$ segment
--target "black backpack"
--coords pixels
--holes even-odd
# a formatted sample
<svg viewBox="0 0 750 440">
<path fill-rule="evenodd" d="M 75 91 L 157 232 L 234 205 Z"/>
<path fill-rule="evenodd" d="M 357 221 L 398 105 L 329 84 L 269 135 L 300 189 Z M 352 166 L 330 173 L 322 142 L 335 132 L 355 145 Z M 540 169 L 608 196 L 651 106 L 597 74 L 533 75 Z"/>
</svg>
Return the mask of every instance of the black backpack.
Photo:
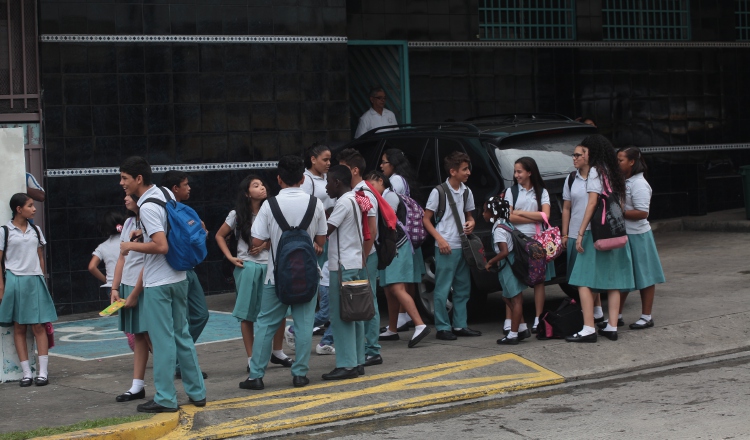
<svg viewBox="0 0 750 440">
<path fill-rule="evenodd" d="M 5 262 L 7 253 L 9 236 L 9 229 L 5 224 L 1 227 L 4 233 L 4 237 L 3 256 L 2 261 L 0 261 L 0 265 L 2 268 L 2 276 L 4 282 L 6 277 L 5 273 L 6 269 L 5 268 Z M 29 221 L 29 224 L 34 230 L 37 236 L 38 242 L 41 246 L 41 237 L 38 227 Z"/>
<path fill-rule="evenodd" d="M 574 334 L 582 329 L 584 323 L 581 306 L 572 298 L 565 298 L 560 305 L 555 311 L 545 311 L 540 315 L 538 327 L 537 338 L 541 340 L 546 339 L 561 339 Z"/>
</svg>

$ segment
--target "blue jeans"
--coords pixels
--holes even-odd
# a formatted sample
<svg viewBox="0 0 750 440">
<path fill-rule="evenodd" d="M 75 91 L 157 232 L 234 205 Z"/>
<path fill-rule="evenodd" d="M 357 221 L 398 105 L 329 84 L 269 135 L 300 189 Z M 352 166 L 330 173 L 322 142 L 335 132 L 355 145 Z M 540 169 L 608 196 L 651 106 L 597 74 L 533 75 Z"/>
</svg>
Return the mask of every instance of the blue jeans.
<svg viewBox="0 0 750 440">
<path fill-rule="evenodd" d="M 328 293 L 329 287 L 327 286 L 319 285 L 319 289 L 318 293 L 319 299 L 319 309 L 314 318 L 314 327 L 320 327 L 329 322 L 329 298 Z M 328 325 L 320 343 L 322 345 L 333 345 L 334 342 L 332 326 Z M 294 326 L 290 325 L 290 332 L 294 334 Z"/>
</svg>

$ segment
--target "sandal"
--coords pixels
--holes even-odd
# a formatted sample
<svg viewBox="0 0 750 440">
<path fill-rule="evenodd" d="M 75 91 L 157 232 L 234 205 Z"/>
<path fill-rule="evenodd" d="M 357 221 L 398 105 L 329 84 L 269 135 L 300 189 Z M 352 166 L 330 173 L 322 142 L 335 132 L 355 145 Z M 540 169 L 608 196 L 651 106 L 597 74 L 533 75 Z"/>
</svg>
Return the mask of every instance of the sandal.
<svg viewBox="0 0 750 440">
<path fill-rule="evenodd" d="M 32 385 L 33 381 L 34 380 L 30 377 L 25 377 L 21 379 L 20 384 L 21 387 L 28 387 Z"/>
</svg>

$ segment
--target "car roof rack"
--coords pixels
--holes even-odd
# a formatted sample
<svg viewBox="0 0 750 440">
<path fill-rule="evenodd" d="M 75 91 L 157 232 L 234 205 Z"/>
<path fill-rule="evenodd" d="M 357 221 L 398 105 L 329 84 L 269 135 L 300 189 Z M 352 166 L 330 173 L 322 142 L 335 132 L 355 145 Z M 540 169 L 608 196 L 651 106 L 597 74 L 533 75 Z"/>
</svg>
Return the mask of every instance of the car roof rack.
<svg viewBox="0 0 750 440">
<path fill-rule="evenodd" d="M 513 123 L 518 122 L 522 119 L 531 120 L 535 120 L 539 119 L 544 120 L 560 120 L 573 122 L 572 119 L 564 115 L 556 113 L 508 113 L 506 114 L 497 114 L 477 116 L 469 118 L 464 121 L 469 122 L 477 121 L 488 122 L 494 121 L 499 122 L 509 122 Z"/>
<path fill-rule="evenodd" d="M 467 133 L 479 135 L 481 131 L 476 125 L 465 122 L 440 122 L 438 123 L 432 122 L 426 123 L 404 124 L 378 127 L 363 134 L 359 139 L 368 137 L 377 133 L 396 129 L 406 131 L 432 131 L 436 130 L 443 131 L 449 131 Z"/>
</svg>

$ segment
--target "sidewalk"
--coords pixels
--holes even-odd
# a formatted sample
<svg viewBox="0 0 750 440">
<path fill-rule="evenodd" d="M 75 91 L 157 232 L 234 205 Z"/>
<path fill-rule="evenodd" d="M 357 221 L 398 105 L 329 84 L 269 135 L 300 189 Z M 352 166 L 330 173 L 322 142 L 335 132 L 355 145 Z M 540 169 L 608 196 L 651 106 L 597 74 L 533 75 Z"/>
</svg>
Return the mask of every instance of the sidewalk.
<svg viewBox="0 0 750 440">
<path fill-rule="evenodd" d="M 626 329 L 641 314 L 638 293 L 631 294 L 624 311 L 625 328 L 620 328 L 620 338 L 616 343 L 601 337 L 597 344 L 571 344 L 560 340 L 540 341 L 533 338 L 514 347 L 499 347 L 494 341 L 502 336 L 500 319 L 504 308 L 499 294 L 491 294 L 483 313 L 470 324 L 484 333 L 482 337 L 439 342 L 431 334 L 413 350 L 406 347 L 411 333 L 401 333 L 401 341 L 381 343 L 384 364 L 367 368 L 364 378 L 337 383 L 323 382 L 320 376 L 334 368 L 334 356 L 311 356 L 308 388 L 292 389 L 290 370 L 275 365 L 269 366 L 264 381 L 267 389 L 260 392 L 241 390 L 237 384 L 246 378 L 246 357 L 240 339 L 197 346 L 201 367 L 210 376 L 206 381 L 209 404 L 203 411 L 188 404 L 180 382 L 176 382 L 183 420 L 180 433 L 172 433 L 172 439 L 208 436 L 212 425 L 223 424 L 219 434 L 255 432 L 269 432 L 285 428 L 280 416 L 292 406 L 298 412 L 283 421 L 303 426 L 435 403 L 441 403 L 564 381 L 605 376 L 750 349 L 750 301 L 746 300 L 750 294 L 750 234 L 743 232 L 714 233 L 726 229 L 750 232 L 750 221 L 744 219 L 744 211 L 732 210 L 707 216 L 655 222 L 657 244 L 668 283 L 658 286 L 653 316 L 656 326 L 643 332 Z M 32 429 L 37 427 L 67 425 L 83 420 L 135 414 L 138 401 L 117 404 L 113 397 L 129 388 L 132 375 L 132 355 L 87 361 L 52 356 L 50 360 L 51 386 L 20 388 L 17 383 L 0 384 L 0 432 Z M 235 296 L 229 294 L 207 297 L 210 310 L 231 311 Z M 549 307 L 565 297 L 555 286 L 547 289 Z M 153 396 L 150 361 L 146 374 L 147 400 Z M 533 303 L 529 289 L 526 295 L 527 320 Z M 92 317 L 91 315 L 63 316 L 65 321 Z"/>
</svg>

